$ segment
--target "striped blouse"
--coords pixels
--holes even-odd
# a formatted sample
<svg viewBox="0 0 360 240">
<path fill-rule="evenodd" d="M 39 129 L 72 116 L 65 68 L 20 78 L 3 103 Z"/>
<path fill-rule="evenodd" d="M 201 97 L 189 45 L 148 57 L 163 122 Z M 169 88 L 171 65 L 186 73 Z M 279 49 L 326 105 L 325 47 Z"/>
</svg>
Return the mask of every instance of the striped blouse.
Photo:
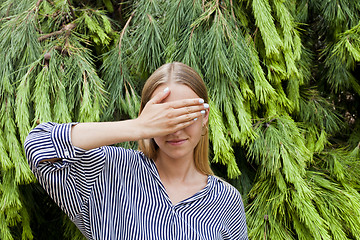
<svg viewBox="0 0 360 240">
<path fill-rule="evenodd" d="M 71 127 L 74 123 L 63 124 L 45 123 L 39 125 L 31 131 L 25 142 L 25 151 L 31 168 L 39 182 L 52 198 L 70 218 L 88 239 L 163 240 L 180 240 L 189 239 L 193 240 L 224 239 L 248 239 L 244 209 L 240 193 L 233 186 L 214 176 L 208 176 L 206 187 L 194 195 L 174 205 L 172 204 L 160 179 L 154 162 L 141 152 L 112 146 L 106 146 L 86 151 L 72 145 L 70 135 Z M 39 161 L 52 158 L 59 158 L 62 160 L 52 163 Z"/>
</svg>

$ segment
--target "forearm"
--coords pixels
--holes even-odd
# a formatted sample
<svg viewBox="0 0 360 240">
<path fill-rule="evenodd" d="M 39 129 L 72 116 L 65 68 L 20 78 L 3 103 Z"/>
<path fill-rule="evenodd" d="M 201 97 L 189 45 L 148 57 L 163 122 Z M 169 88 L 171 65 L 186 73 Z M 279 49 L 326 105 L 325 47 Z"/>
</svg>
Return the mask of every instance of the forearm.
<svg viewBox="0 0 360 240">
<path fill-rule="evenodd" d="M 87 150 L 97 148 L 102 146 L 109 145 L 129 141 L 136 141 L 143 138 L 140 126 L 138 126 L 136 118 L 131 120 L 120 121 L 112 122 L 100 122 L 84 123 L 80 123 L 72 127 L 71 134 L 71 140 L 73 145 L 82 149 Z"/>
</svg>

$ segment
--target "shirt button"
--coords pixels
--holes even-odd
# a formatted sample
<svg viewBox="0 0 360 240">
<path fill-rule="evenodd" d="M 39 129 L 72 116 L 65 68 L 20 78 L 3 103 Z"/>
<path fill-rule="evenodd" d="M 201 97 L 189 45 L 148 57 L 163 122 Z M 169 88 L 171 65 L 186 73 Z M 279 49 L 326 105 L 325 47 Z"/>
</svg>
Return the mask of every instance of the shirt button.
<svg viewBox="0 0 360 240">
<path fill-rule="evenodd" d="M 65 157 L 68 158 L 69 157 L 69 153 L 67 149 L 65 149 L 64 152 Z"/>
</svg>

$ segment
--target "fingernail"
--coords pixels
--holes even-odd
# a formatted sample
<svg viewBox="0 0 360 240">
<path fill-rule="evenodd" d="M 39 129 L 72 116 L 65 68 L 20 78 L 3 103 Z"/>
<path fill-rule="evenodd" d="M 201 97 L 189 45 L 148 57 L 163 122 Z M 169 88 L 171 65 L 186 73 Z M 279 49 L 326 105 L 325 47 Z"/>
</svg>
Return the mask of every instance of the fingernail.
<svg viewBox="0 0 360 240">
<path fill-rule="evenodd" d="M 201 114 L 205 114 L 205 110 L 203 110 L 202 109 Z"/>
<path fill-rule="evenodd" d="M 199 118 L 194 118 L 196 119 L 192 119 L 195 121 Z"/>
<path fill-rule="evenodd" d="M 163 90 L 165 94 L 166 93 L 169 91 L 169 87 L 167 87 Z"/>
<path fill-rule="evenodd" d="M 199 102 L 200 104 L 205 102 L 204 101 L 203 99 L 199 99 Z"/>
<path fill-rule="evenodd" d="M 205 103 L 204 106 L 204 108 L 207 108 L 205 109 L 209 108 L 209 104 Z"/>
</svg>

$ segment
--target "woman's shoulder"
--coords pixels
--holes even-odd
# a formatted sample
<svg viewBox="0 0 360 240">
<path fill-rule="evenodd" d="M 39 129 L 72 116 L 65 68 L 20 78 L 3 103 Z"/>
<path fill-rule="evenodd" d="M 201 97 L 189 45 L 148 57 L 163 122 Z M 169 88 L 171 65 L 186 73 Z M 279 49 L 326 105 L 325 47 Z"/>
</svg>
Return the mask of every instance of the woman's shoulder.
<svg viewBox="0 0 360 240">
<path fill-rule="evenodd" d="M 234 200 L 234 202 L 241 201 L 242 201 L 242 198 L 240 192 L 232 185 L 225 180 L 217 176 L 213 176 L 215 180 L 216 188 L 215 188 L 220 195 L 227 199 L 225 200 L 227 201 Z"/>
<path fill-rule="evenodd" d="M 228 225 L 233 225 L 234 223 L 237 225 L 245 225 L 246 229 L 245 216 L 245 212 L 242 197 L 239 191 L 232 185 L 223 179 L 219 177 L 215 177 L 216 181 L 216 188 L 215 186 L 216 192 L 215 190 L 216 195 L 214 203 L 216 202 L 216 204 L 221 211 L 221 215 L 222 217 Z M 239 230 L 243 228 L 242 226 Z"/>
</svg>

